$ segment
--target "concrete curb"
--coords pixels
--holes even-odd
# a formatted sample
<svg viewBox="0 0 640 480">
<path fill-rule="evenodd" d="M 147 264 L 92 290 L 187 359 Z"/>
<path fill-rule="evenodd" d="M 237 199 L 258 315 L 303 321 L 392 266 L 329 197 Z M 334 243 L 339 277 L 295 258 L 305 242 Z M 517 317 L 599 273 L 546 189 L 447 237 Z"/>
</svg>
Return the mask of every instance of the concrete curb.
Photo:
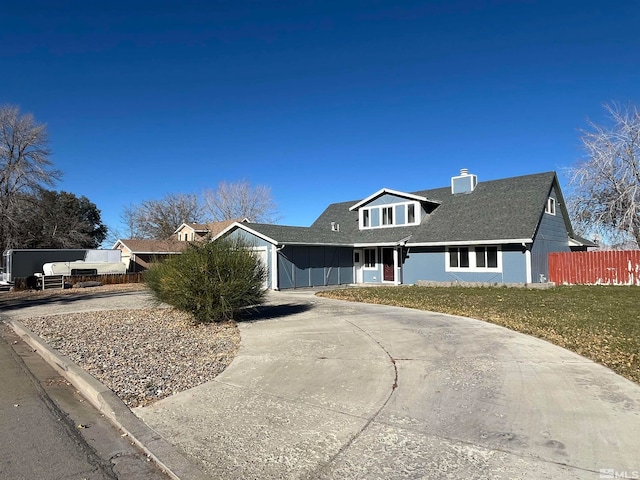
<svg viewBox="0 0 640 480">
<path fill-rule="evenodd" d="M 149 427 L 130 410 L 115 393 L 63 355 L 52 348 L 20 322 L 16 320 L 4 319 L 6 323 L 49 364 L 72 384 L 81 394 L 117 428 L 127 435 L 129 439 L 174 480 L 186 479 L 207 480 L 211 478 L 196 464 L 190 461 L 174 446 Z"/>
</svg>

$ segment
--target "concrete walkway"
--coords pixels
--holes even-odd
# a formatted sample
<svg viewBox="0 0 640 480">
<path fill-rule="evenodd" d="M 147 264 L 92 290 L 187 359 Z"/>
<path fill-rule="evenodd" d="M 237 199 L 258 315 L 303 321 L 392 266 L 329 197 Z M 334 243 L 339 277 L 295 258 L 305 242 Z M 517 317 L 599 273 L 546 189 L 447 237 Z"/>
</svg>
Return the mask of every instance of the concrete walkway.
<svg viewBox="0 0 640 480">
<path fill-rule="evenodd" d="M 238 355 L 227 370 L 213 381 L 135 411 L 150 427 L 200 465 L 213 478 L 308 478 L 547 479 L 640 478 L 640 387 L 579 356 L 545 342 L 482 321 L 399 308 L 358 304 L 315 298 L 311 291 L 270 293 L 269 303 L 255 319 L 241 324 L 242 344 Z"/>
</svg>

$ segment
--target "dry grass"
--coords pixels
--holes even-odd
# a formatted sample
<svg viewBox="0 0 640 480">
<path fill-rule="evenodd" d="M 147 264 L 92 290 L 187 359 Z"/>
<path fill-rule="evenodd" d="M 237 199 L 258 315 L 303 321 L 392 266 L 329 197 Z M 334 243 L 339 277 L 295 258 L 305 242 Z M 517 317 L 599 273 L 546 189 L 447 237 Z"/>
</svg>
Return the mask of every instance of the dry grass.
<svg viewBox="0 0 640 480">
<path fill-rule="evenodd" d="M 640 288 L 616 286 L 565 286 L 544 290 L 506 288 L 456 287 L 428 287 L 408 286 L 404 287 L 378 287 L 345 289 L 320 292 L 319 296 L 354 301 L 399 306 L 452 314 L 480 319 L 541 338 L 568 349 L 610 368 L 619 374 L 640 384 Z"/>
</svg>

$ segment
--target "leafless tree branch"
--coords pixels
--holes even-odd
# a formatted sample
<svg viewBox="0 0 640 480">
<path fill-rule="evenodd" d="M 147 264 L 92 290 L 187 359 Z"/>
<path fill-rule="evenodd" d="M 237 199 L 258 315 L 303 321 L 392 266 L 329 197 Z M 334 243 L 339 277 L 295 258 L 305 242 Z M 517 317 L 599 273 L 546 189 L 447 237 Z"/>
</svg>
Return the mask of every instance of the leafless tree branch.
<svg viewBox="0 0 640 480">
<path fill-rule="evenodd" d="M 169 194 L 159 200 L 145 200 L 138 204 L 132 204 L 125 208 L 121 218 L 127 227 L 129 238 L 146 238 L 163 240 L 169 238 L 182 223 L 205 223 L 205 213 L 197 194 Z"/>
<path fill-rule="evenodd" d="M 36 123 L 32 115 L 28 114 L 20 115 L 19 107 L 6 105 L 0 107 L 0 218 L 0 240 L 2 248 L 11 248 L 18 241 L 16 234 L 20 221 L 20 204 L 24 194 L 32 194 L 45 187 L 52 185 L 61 178 L 61 172 L 53 168 L 49 156 L 51 152 L 48 146 L 48 138 L 45 125 Z"/>
<path fill-rule="evenodd" d="M 630 239 L 640 247 L 640 114 L 635 106 L 621 107 L 613 103 L 604 107 L 611 120 L 611 126 L 606 127 L 589 121 L 590 130 L 582 132 L 581 140 L 587 157 L 569 169 L 573 191 L 570 198 L 569 208 L 577 227 L 584 232 L 598 233 L 614 242 L 623 244 Z"/>
<path fill-rule="evenodd" d="M 251 222 L 264 223 L 275 223 L 279 217 L 277 207 L 272 197 L 270 188 L 263 185 L 252 186 L 248 181 L 243 180 L 235 183 L 220 182 L 216 191 L 206 190 L 203 195 L 208 210 L 215 221 L 220 221 L 241 218 L 248 218 Z"/>
</svg>

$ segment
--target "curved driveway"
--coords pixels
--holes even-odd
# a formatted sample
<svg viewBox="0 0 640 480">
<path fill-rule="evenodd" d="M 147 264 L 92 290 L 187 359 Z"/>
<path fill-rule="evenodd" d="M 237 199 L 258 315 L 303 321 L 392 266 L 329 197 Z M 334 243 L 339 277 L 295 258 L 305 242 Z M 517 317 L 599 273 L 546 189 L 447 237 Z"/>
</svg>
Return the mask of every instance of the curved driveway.
<svg viewBox="0 0 640 480">
<path fill-rule="evenodd" d="M 477 320 L 393 307 L 366 305 L 317 298 L 310 292 L 277 292 L 269 295 L 269 303 L 255 319 L 240 324 L 243 345 L 233 363 L 216 380 L 135 411 L 146 423 L 201 464 L 215 478 L 349 478 L 510 479 L 639 478 L 640 464 L 640 387 L 602 367 L 552 344 Z"/>
</svg>

